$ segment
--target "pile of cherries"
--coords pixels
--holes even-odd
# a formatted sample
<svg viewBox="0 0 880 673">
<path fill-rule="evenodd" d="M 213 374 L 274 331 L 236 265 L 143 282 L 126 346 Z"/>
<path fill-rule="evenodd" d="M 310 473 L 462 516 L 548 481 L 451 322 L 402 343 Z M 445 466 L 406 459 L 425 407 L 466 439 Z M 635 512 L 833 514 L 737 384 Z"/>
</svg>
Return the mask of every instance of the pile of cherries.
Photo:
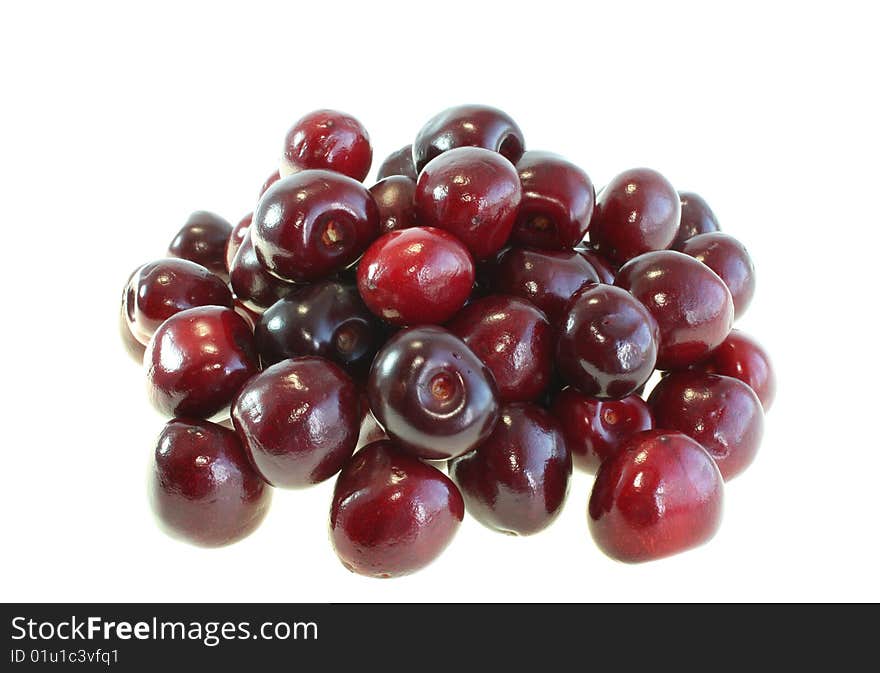
<svg viewBox="0 0 880 673">
<path fill-rule="evenodd" d="M 172 241 L 166 258 L 144 264 L 131 275 L 122 296 L 121 330 L 131 353 L 143 358 L 150 400 L 169 420 L 157 442 L 151 489 L 153 507 L 168 532 L 200 545 L 215 546 L 237 541 L 255 530 L 266 514 L 274 487 L 296 489 L 337 477 L 329 517 L 331 542 L 347 569 L 384 578 L 410 573 L 428 564 L 450 543 L 466 511 L 489 528 L 516 535 L 536 534 L 554 521 L 566 500 L 573 465 L 596 474 L 587 514 L 591 535 L 606 554 L 628 563 L 655 559 L 697 546 L 712 537 L 720 523 L 724 482 L 743 472 L 755 458 L 776 386 L 768 355 L 754 339 L 731 328 L 751 302 L 755 283 L 753 263 L 742 244 L 723 232 L 703 198 L 676 190 L 660 173 L 642 168 L 624 171 L 597 193 L 587 173 L 558 154 L 526 150 L 523 134 L 512 118 L 491 106 L 452 107 L 429 120 L 410 144 L 385 159 L 371 188 L 363 186 L 373 158 L 368 133 L 354 117 L 335 111 L 317 110 L 298 121 L 286 136 L 281 165 L 265 182 L 254 210 L 234 226 L 210 212 L 195 212 Z M 646 384 L 656 370 L 660 380 L 645 397 Z"/>
</svg>

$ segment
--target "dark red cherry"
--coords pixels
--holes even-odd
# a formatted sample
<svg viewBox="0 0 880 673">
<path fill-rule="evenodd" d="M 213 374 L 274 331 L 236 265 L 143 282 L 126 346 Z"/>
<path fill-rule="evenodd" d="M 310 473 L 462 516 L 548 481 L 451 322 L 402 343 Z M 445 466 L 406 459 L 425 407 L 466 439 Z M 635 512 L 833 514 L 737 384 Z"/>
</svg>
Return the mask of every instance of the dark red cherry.
<svg viewBox="0 0 880 673">
<path fill-rule="evenodd" d="M 482 148 L 466 147 L 445 152 L 421 171 L 417 183 L 415 197 L 416 212 L 420 223 L 448 231 L 461 240 L 477 260 L 485 259 L 498 252 L 507 242 L 516 219 L 522 193 L 519 178 L 513 165 L 498 154 Z"/>
<path fill-rule="evenodd" d="M 296 288 L 295 284 L 280 279 L 269 273 L 259 261 L 252 243 L 252 230 L 248 229 L 230 267 L 230 284 L 235 294 L 249 310 L 260 313 L 265 309 L 289 294 Z"/>
<path fill-rule="evenodd" d="M 566 306 L 573 294 L 585 285 L 599 282 L 598 275 L 592 266 L 576 251 L 553 251 L 515 247 L 502 252 L 492 272 L 492 289 L 497 293 L 514 295 L 528 300 L 547 315 L 552 325 L 559 325 L 564 318 Z"/>
<path fill-rule="evenodd" d="M 476 449 L 449 462 L 449 474 L 463 494 L 467 511 L 486 526 L 506 533 L 528 535 L 541 531 L 556 519 L 566 499 L 572 468 L 572 458 L 556 422 L 549 413 L 537 405 L 517 403 L 504 406 L 494 432 Z"/>
<path fill-rule="evenodd" d="M 681 206 L 678 194 L 666 178 L 655 171 L 643 168 L 627 170 L 613 178 L 597 197 L 597 203 L 590 230 L 590 240 L 600 252 L 619 263 L 623 263 L 643 253 L 668 248 L 679 230 Z"/>
<path fill-rule="evenodd" d="M 245 319 L 252 331 L 256 330 L 256 326 L 259 321 L 262 311 L 256 311 L 248 307 L 243 301 L 235 297 L 234 302 L 234 309 L 239 315 Z"/>
<path fill-rule="evenodd" d="M 387 177 L 399 175 L 408 177 L 415 181 L 418 175 L 413 162 L 412 145 L 407 145 L 387 156 L 379 168 L 377 176 L 377 180 L 382 180 Z"/>
<path fill-rule="evenodd" d="M 763 434 L 764 418 L 760 401 L 750 387 L 738 379 L 695 371 L 672 372 L 661 379 L 650 395 L 648 403 L 652 410 L 657 427 L 680 431 L 700 443 L 715 460 L 725 481 L 735 477 L 748 467 L 756 456 Z"/>
<path fill-rule="evenodd" d="M 119 318 L 119 333 L 126 351 L 133 360 L 142 363 L 145 350 L 145 345 L 136 339 L 132 333 L 126 316 L 124 298 L 123 292 L 123 300 L 120 305 Z"/>
<path fill-rule="evenodd" d="M 682 252 L 695 258 L 710 268 L 722 279 L 732 295 L 735 318 L 741 317 L 750 304 L 755 292 L 755 267 L 745 246 L 732 236 L 719 232 L 698 235 L 689 239 L 682 248 Z"/>
<path fill-rule="evenodd" d="M 756 393 L 766 413 L 771 407 L 776 393 L 776 379 L 773 367 L 768 353 L 754 338 L 739 330 L 733 330 L 720 346 L 713 351 L 709 358 L 696 365 L 695 369 L 738 379 L 747 384 Z"/>
<path fill-rule="evenodd" d="M 557 369 L 568 383 L 588 395 L 600 398 L 620 399 L 633 393 L 646 382 L 653 372 L 656 363 L 659 335 L 659 326 L 644 305 L 623 289 L 606 284 L 594 284 L 583 288 L 573 295 L 559 329 L 556 352 Z"/>
<path fill-rule="evenodd" d="M 522 132 L 512 118 L 500 110 L 488 106 L 478 105 L 462 105 L 446 109 L 429 120 L 419 132 L 413 146 L 413 156 L 417 171 L 421 171 L 432 159 L 449 150 L 461 147 L 479 147 L 497 152 L 515 164 L 524 153 L 525 143 Z"/>
<path fill-rule="evenodd" d="M 387 578 L 409 574 L 422 568 L 439 556 L 452 540 L 464 516 L 464 502 L 458 489 L 450 479 L 437 469 L 399 450 L 387 441 L 377 441 L 358 451 L 343 469 L 336 482 L 330 514 L 330 535 L 334 550 L 345 567 L 353 572 L 372 577 Z"/>
<path fill-rule="evenodd" d="M 369 172 L 372 160 L 372 149 L 367 131 L 357 119 L 342 112 L 324 109 L 312 112 L 299 120 L 287 133 L 280 172 L 283 176 L 309 169 L 322 169 L 339 173 L 362 182 Z"/>
<path fill-rule="evenodd" d="M 298 488 L 321 482 L 336 474 L 354 451 L 358 437 L 360 421 L 358 393 L 353 381 L 334 363 L 319 357 L 298 357 L 275 364 L 250 380 L 241 390 L 232 407 L 232 420 L 251 462 L 259 474 L 269 483 L 276 487 Z"/>
<path fill-rule="evenodd" d="M 252 223 L 253 213 L 250 213 L 245 216 L 234 226 L 227 243 L 226 250 L 226 263 L 227 271 L 231 268 L 234 258 L 244 239 L 246 233 Z"/>
<path fill-rule="evenodd" d="M 455 237 L 444 231 L 429 227 L 418 227 L 391 232 L 382 236 L 369 247 L 359 264 L 357 276 L 358 289 L 367 306 L 377 315 L 394 325 L 404 325 L 445 322 L 463 306 L 471 292 L 474 282 L 474 263 L 466 247 Z"/>
<path fill-rule="evenodd" d="M 153 509 L 160 522 L 169 534 L 201 546 L 221 546 L 239 541 L 254 531 L 263 520 L 271 503 L 272 489 L 254 472 L 235 433 L 214 423 L 196 419 L 178 418 L 167 423 L 160 434 L 155 451 L 155 460 L 151 474 L 150 493 Z"/>
<path fill-rule="evenodd" d="M 648 561 L 665 557 L 699 546 L 712 538 L 719 528 L 723 506 L 723 482 L 715 462 L 698 443 L 681 433 L 662 430 L 651 430 L 634 435 L 599 468 L 589 502 L 588 515 L 590 531 L 599 548 L 612 558 L 629 563 Z"/>
<path fill-rule="evenodd" d="M 461 310 L 446 327 L 463 340 L 492 372 L 497 386 L 499 400 L 503 402 L 533 401 L 539 398 L 548 386 L 553 373 L 554 338 L 552 329 L 544 313 L 525 300 L 513 296 L 491 295 L 474 301 Z"/>
<path fill-rule="evenodd" d="M 571 451 L 575 465 L 593 474 L 602 462 L 617 452 L 622 443 L 638 432 L 654 428 L 653 419 L 648 405 L 636 394 L 617 400 L 600 400 L 583 394 L 572 388 L 566 388 L 555 396 L 550 411 L 558 421 L 568 447 Z"/>
<path fill-rule="evenodd" d="M 233 299 L 229 289 L 221 279 L 199 264 L 183 259 L 168 258 L 146 264 L 137 269 L 130 278 L 123 296 L 123 310 L 131 332 L 137 340 L 146 345 L 152 335 L 162 322 L 176 313 L 194 307 L 211 305 L 233 307 Z"/>
<path fill-rule="evenodd" d="M 731 329 L 734 315 L 732 298 L 725 284 L 711 269 L 685 254 L 673 251 L 659 251 L 642 255 L 625 264 L 616 275 L 615 284 L 629 291 L 651 312 L 660 327 L 660 338 L 657 369 L 674 369 L 686 367 L 700 361 L 725 340 Z"/>
<path fill-rule="evenodd" d="M 584 171 L 570 162 L 555 154 L 539 151 L 527 151 L 516 164 L 522 188 L 522 199 L 518 215 L 510 240 L 517 244 L 548 249 L 571 249 L 584 238 L 590 224 L 595 202 L 595 192 L 592 182 Z"/>
<path fill-rule="evenodd" d="M 211 306 L 189 309 L 176 314 L 164 322 L 156 331 L 149 343 L 144 359 L 150 400 L 157 409 L 168 416 L 189 416 L 207 418 L 228 410 L 229 405 L 245 382 L 259 371 L 253 334 L 245 319 L 229 308 Z"/>
<path fill-rule="evenodd" d="M 677 234 L 670 247 L 671 249 L 681 251 L 685 242 L 697 235 L 721 230 L 717 218 L 705 200 L 697 194 L 690 192 L 679 192 L 681 207 L 680 225 Z"/>
<path fill-rule="evenodd" d="M 464 342 L 446 330 L 438 327 L 424 326 L 402 330 L 392 337 L 378 353 L 371 368 L 368 384 L 368 395 L 372 412 L 391 438 L 402 448 L 419 457 L 431 459 L 448 459 L 462 454 L 477 446 L 490 435 L 498 418 L 498 398 L 492 374 Z"/>
<path fill-rule="evenodd" d="M 405 176 L 396 175 L 385 178 L 374 185 L 369 190 L 375 201 L 379 212 L 379 229 L 381 233 L 417 226 L 418 222 L 414 201 L 416 185 L 415 181 Z"/>
<path fill-rule="evenodd" d="M 279 180 L 281 176 L 279 170 L 275 170 L 265 181 L 261 187 L 259 194 L 260 199 L 265 193 L 275 182 Z"/>
<path fill-rule="evenodd" d="M 170 257 L 185 259 L 201 265 L 210 271 L 222 277 L 226 276 L 227 270 L 225 262 L 225 255 L 226 245 L 232 231 L 232 226 L 228 221 L 216 214 L 205 211 L 198 211 L 191 214 L 186 222 L 176 235 L 169 246 L 168 253 Z"/>
<path fill-rule="evenodd" d="M 284 280 L 295 282 L 319 280 L 345 268 L 355 262 L 378 234 L 378 210 L 370 193 L 358 182 L 341 174 L 323 170 L 307 170 L 282 179 L 270 187 L 258 204 L 250 230 L 258 260 L 273 274 Z"/>
<path fill-rule="evenodd" d="M 601 283 L 613 285 L 619 266 L 611 261 L 588 244 L 582 244 L 575 249 L 593 267 L 597 274 Z"/>
<path fill-rule="evenodd" d="M 302 287 L 266 310 L 257 324 L 255 332 L 256 342 L 263 366 L 269 366 L 288 358 L 309 355 L 320 356 L 332 360 L 354 375 L 365 376 L 376 352 L 384 340 L 385 330 L 378 319 L 368 310 L 359 295 L 355 286 L 337 281 L 329 280 Z"/>
</svg>

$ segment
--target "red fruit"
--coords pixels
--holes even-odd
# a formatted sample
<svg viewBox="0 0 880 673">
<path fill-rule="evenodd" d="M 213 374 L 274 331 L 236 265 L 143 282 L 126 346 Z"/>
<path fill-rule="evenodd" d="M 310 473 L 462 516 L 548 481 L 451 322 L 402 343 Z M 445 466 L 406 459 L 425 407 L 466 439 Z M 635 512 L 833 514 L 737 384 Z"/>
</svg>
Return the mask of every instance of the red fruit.
<svg viewBox="0 0 880 673">
<path fill-rule="evenodd" d="M 265 181 L 261 187 L 258 199 L 262 197 L 265 193 L 274 183 L 280 179 L 281 175 L 279 170 L 275 170 Z"/>
<path fill-rule="evenodd" d="M 724 282 L 730 291 L 733 299 L 735 319 L 743 315 L 751 302 L 755 291 L 755 268 L 750 256 L 744 245 L 730 235 L 718 232 L 697 235 L 683 244 L 682 252 L 695 258 L 713 270 Z"/>
<path fill-rule="evenodd" d="M 227 272 L 231 268 L 234 258 L 244 239 L 246 233 L 252 223 L 253 213 L 250 213 L 245 216 L 234 226 L 227 242 L 225 255 Z"/>
<path fill-rule="evenodd" d="M 766 350 L 752 337 L 739 330 L 732 330 L 730 334 L 720 346 L 714 350 L 709 358 L 694 366 L 698 370 L 735 378 L 741 380 L 754 390 L 761 402 L 765 412 L 771 408 L 776 392 L 776 379 L 772 363 Z"/>
<path fill-rule="evenodd" d="M 375 201 L 379 212 L 379 229 L 381 233 L 417 226 L 418 222 L 414 201 L 416 185 L 415 181 L 407 177 L 398 175 L 388 177 L 379 181 L 374 185 L 369 190 Z"/>
<path fill-rule="evenodd" d="M 619 266 L 611 261 L 588 244 L 581 243 L 575 250 L 593 267 L 597 274 L 601 283 L 608 284 L 614 284 L 614 280 Z"/>
<path fill-rule="evenodd" d="M 697 194 L 690 192 L 679 192 L 681 207 L 680 227 L 669 249 L 681 251 L 685 242 L 697 235 L 721 230 L 717 218 L 705 200 Z"/>
<path fill-rule="evenodd" d="M 282 280 L 268 272 L 258 259 L 252 240 L 252 230 L 248 229 L 244 233 L 244 238 L 230 266 L 230 284 L 236 296 L 247 308 L 256 313 L 260 313 L 295 290 L 297 286 L 293 283 Z"/>
<path fill-rule="evenodd" d="M 322 169 L 337 172 L 362 182 L 369 172 L 372 160 L 372 149 L 367 131 L 357 119 L 344 113 L 332 110 L 317 110 L 300 119 L 287 133 L 280 172 L 284 176 L 308 169 Z"/>
<path fill-rule="evenodd" d="M 388 156 L 379 167 L 377 175 L 377 180 L 381 181 L 385 178 L 398 175 L 407 177 L 415 181 L 417 177 L 417 172 L 413 162 L 412 145 L 406 145 Z"/>
<path fill-rule="evenodd" d="M 198 211 L 191 214 L 187 221 L 175 236 L 170 245 L 168 251 L 169 256 L 188 260 L 203 266 L 213 273 L 222 277 L 226 275 L 225 254 L 226 245 L 233 228 L 228 221 L 216 214 L 205 211 Z"/>
</svg>

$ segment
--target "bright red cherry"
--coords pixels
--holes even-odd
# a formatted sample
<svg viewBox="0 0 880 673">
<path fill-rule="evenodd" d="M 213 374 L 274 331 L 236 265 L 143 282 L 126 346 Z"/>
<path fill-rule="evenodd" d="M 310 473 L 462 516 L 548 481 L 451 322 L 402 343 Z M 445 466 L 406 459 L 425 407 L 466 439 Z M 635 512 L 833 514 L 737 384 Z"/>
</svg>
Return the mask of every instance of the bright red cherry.
<svg viewBox="0 0 880 673">
<path fill-rule="evenodd" d="M 738 379 L 694 371 L 672 372 L 663 378 L 652 391 L 648 401 L 654 415 L 657 427 L 680 431 L 700 443 L 715 460 L 725 480 L 730 480 L 748 467 L 755 458 L 763 435 L 764 415 L 759 399 L 750 387 Z"/>
<path fill-rule="evenodd" d="M 461 147 L 480 147 L 499 153 L 515 165 L 524 152 L 525 144 L 522 132 L 510 116 L 498 109 L 481 105 L 461 105 L 447 109 L 436 115 L 421 129 L 413 145 L 413 156 L 417 171 L 421 171 L 432 159 L 449 150 Z"/>
<path fill-rule="evenodd" d="M 636 394 L 617 400 L 600 400 L 586 395 L 572 388 L 566 388 L 558 393 L 553 400 L 551 412 L 557 420 L 573 457 L 575 465 L 593 474 L 602 462 L 617 452 L 623 442 L 635 434 L 653 428 L 653 419 L 648 405 Z"/>
<path fill-rule="evenodd" d="M 681 211 L 680 226 L 670 249 L 681 251 L 685 242 L 697 235 L 721 230 L 717 218 L 705 200 L 697 194 L 690 192 L 679 192 Z"/>
<path fill-rule="evenodd" d="M 159 411 L 169 416 L 187 416 L 207 418 L 226 410 L 244 383 L 259 371 L 253 333 L 245 319 L 229 308 L 209 306 L 190 309 L 176 314 L 164 322 L 157 330 L 150 341 L 144 359 L 150 400 Z"/>
<path fill-rule="evenodd" d="M 733 330 L 719 347 L 715 349 L 709 357 L 693 367 L 698 370 L 739 379 L 753 389 L 761 402 L 765 412 L 771 408 L 776 392 L 776 379 L 773 367 L 768 353 L 754 338 L 739 330 Z"/>
<path fill-rule="evenodd" d="M 454 315 L 467 301 L 474 284 L 474 265 L 470 253 L 460 241 L 445 231 L 429 227 L 417 227 L 387 233 L 372 244 L 360 262 L 357 274 L 358 289 L 366 305 L 377 315 L 395 325 L 443 323 Z"/>
<path fill-rule="evenodd" d="M 735 318 L 741 317 L 750 304 L 755 292 L 755 268 L 750 256 L 744 245 L 730 235 L 720 232 L 712 232 L 691 237 L 682 247 L 682 252 L 696 258 L 710 268 L 724 281 L 731 293 L 734 305 Z"/>
<path fill-rule="evenodd" d="M 384 178 L 371 187 L 369 191 L 375 200 L 379 213 L 379 229 L 381 233 L 417 226 L 418 222 L 414 200 L 416 185 L 415 180 L 399 175 Z"/>
<path fill-rule="evenodd" d="M 413 162 L 412 145 L 406 145 L 388 156 L 380 166 L 377 175 L 377 180 L 381 181 L 387 177 L 399 175 L 407 177 L 415 181 L 418 175 Z"/>
<path fill-rule="evenodd" d="M 645 252 L 667 249 L 674 239 L 679 228 L 681 206 L 678 194 L 666 178 L 655 171 L 643 167 L 626 171 L 616 176 L 598 195 L 596 208 L 591 225 L 590 240 L 600 252 L 621 264 Z"/>
<path fill-rule="evenodd" d="M 614 284 L 627 290 L 647 308 L 660 326 L 660 338 L 657 369 L 678 369 L 697 363 L 724 341 L 732 327 L 734 314 L 732 297 L 724 282 L 711 269 L 685 254 L 673 251 L 659 251 L 641 255 L 620 268 Z"/>
<path fill-rule="evenodd" d="M 225 255 L 226 245 L 232 231 L 232 226 L 227 220 L 213 213 L 205 211 L 193 212 L 184 225 L 175 236 L 170 245 L 168 251 L 169 256 L 188 260 L 203 266 L 213 273 L 225 278 L 227 270 L 225 263 Z"/>
<path fill-rule="evenodd" d="M 259 313 L 291 293 L 298 286 L 270 274 L 258 260 L 252 241 L 252 231 L 248 228 L 244 233 L 244 237 L 230 266 L 230 284 L 236 296 L 249 310 Z"/>
<path fill-rule="evenodd" d="M 489 528 L 516 535 L 529 535 L 543 530 L 556 519 L 566 499 L 572 467 L 572 458 L 557 424 L 547 411 L 534 404 L 511 404 L 502 408 L 499 422 L 491 435 L 476 449 L 449 462 L 449 475 L 459 487 L 464 497 L 467 511 Z"/>
<path fill-rule="evenodd" d="M 171 421 L 165 426 L 158 439 L 150 482 L 151 506 L 167 533 L 197 545 L 213 547 L 237 542 L 252 533 L 263 520 L 271 503 L 272 489 L 254 472 L 235 433 L 216 424 L 196 419 L 180 418 Z"/>
<path fill-rule="evenodd" d="M 244 239 L 245 234 L 252 224 L 253 213 L 248 213 L 234 226 L 227 242 L 225 255 L 227 272 L 231 268 L 234 258 Z"/>
<path fill-rule="evenodd" d="M 323 170 L 307 170 L 282 179 L 272 185 L 257 205 L 250 231 L 257 257 L 267 270 L 281 279 L 293 282 L 307 282 L 322 279 L 354 263 L 378 234 L 378 210 L 370 193 L 358 182 L 341 174 Z"/>
<path fill-rule="evenodd" d="M 630 563 L 655 560 L 699 546 L 713 537 L 720 524 L 723 506 L 723 480 L 713 460 L 697 442 L 680 433 L 663 430 L 653 430 L 635 434 L 599 468 L 589 502 L 588 517 L 591 534 L 601 550 L 614 559 Z"/>
<path fill-rule="evenodd" d="M 595 201 L 595 192 L 592 182 L 584 171 L 570 162 L 555 154 L 539 151 L 527 151 L 516 164 L 522 188 L 522 200 L 511 238 L 515 244 L 550 249 L 569 249 L 574 247 L 584 238 L 592 218 Z"/>
<path fill-rule="evenodd" d="M 308 169 L 323 169 L 343 174 L 357 181 L 363 181 L 369 172 L 372 160 L 372 149 L 367 131 L 357 119 L 344 113 L 332 110 L 317 110 L 300 119 L 288 132 L 285 141 L 280 173 L 284 176 Z"/>
<path fill-rule="evenodd" d="M 344 566 L 353 572 L 372 577 L 387 578 L 409 574 L 422 568 L 439 556 L 452 540 L 464 516 L 464 502 L 456 485 L 439 470 L 396 448 L 389 441 L 377 441 L 358 451 L 344 468 L 336 481 L 330 515 L 330 534 L 333 547 Z"/>
</svg>

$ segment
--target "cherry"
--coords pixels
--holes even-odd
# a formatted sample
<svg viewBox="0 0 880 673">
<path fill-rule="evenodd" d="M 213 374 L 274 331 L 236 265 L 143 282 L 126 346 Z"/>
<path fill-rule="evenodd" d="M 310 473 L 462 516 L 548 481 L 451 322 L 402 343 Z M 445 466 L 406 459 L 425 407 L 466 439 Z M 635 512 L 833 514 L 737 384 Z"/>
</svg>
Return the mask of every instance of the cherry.
<svg viewBox="0 0 880 673">
<path fill-rule="evenodd" d="M 586 173 L 574 164 L 552 153 L 537 151 L 529 151 L 524 153 L 516 165 L 522 188 L 522 200 L 511 240 L 520 245 L 551 249 L 571 249 L 584 238 L 592 217 L 595 200 L 595 193 L 593 185 Z"/>
<path fill-rule="evenodd" d="M 344 566 L 351 571 L 372 577 L 387 578 L 409 574 L 423 568 L 436 558 L 451 542 L 464 516 L 464 502 L 458 489 L 448 477 L 435 468 L 399 450 L 387 441 L 377 441 L 363 448 L 344 467 L 336 482 L 330 514 L 330 535 L 334 549 Z"/>
<path fill-rule="evenodd" d="M 234 309 L 239 315 L 245 319 L 252 331 L 254 331 L 261 315 L 261 311 L 256 311 L 250 308 L 243 302 L 239 298 L 234 298 Z"/>
<path fill-rule="evenodd" d="M 645 252 L 668 248 L 679 230 L 681 206 L 678 194 L 665 177 L 655 171 L 643 167 L 626 171 L 613 178 L 598 196 L 590 231 L 590 239 L 599 251 L 621 264 Z"/>
<path fill-rule="evenodd" d="M 153 510 L 168 533 L 197 545 L 215 547 L 237 542 L 252 533 L 263 520 L 271 503 L 272 491 L 253 470 L 235 433 L 216 424 L 196 419 L 178 418 L 167 423 L 160 434 L 155 451 L 155 459 L 150 479 L 150 493 Z"/>
<path fill-rule="evenodd" d="M 322 170 L 307 170 L 282 179 L 270 187 L 258 204 L 250 230 L 258 259 L 271 273 L 284 280 L 295 282 L 319 280 L 354 263 L 378 234 L 378 210 L 370 193 L 359 182 L 340 174 Z"/>
<path fill-rule="evenodd" d="M 421 171 L 429 162 L 442 153 L 458 147 L 479 147 L 497 152 L 515 164 L 524 153 L 525 143 L 522 132 L 512 118 L 500 110 L 488 106 L 478 105 L 462 105 L 446 109 L 429 120 L 419 132 L 413 146 L 413 156 L 417 171 Z"/>
<path fill-rule="evenodd" d="M 302 287 L 274 304 L 264 312 L 255 329 L 256 344 L 263 366 L 269 366 L 288 358 L 307 355 L 314 355 L 330 359 L 346 369 L 352 375 L 365 376 L 376 352 L 383 341 L 384 330 L 379 321 L 365 306 L 355 286 L 338 281 L 328 280 Z"/>
<path fill-rule="evenodd" d="M 251 462 L 261 477 L 276 487 L 299 488 L 324 481 L 339 471 L 354 451 L 358 437 L 360 419 L 358 393 L 353 381 L 334 363 L 319 357 L 298 357 L 275 364 L 250 380 L 241 390 L 232 407 L 232 421 Z"/>
<path fill-rule="evenodd" d="M 644 305 L 624 290 L 613 286 L 598 284 L 585 287 L 575 293 L 570 302 L 559 332 L 556 351 L 557 368 L 564 379 L 585 394 L 600 398 L 620 399 L 633 393 L 646 382 L 653 372 L 657 356 L 659 327 Z"/>
<path fill-rule="evenodd" d="M 169 416 L 189 416 L 207 418 L 226 410 L 243 384 L 258 371 L 258 360 L 251 330 L 246 321 L 230 308 L 209 306 L 189 309 L 176 314 L 161 324 L 151 339 L 144 357 L 150 400 L 159 411 Z"/>
<path fill-rule="evenodd" d="M 615 453 L 623 442 L 636 433 L 654 428 L 653 418 L 647 404 L 636 394 L 617 400 L 600 400 L 586 395 L 572 388 L 566 388 L 554 396 L 550 411 L 557 420 L 573 457 L 574 464 L 584 470 L 592 473 L 596 471 L 601 463 Z"/>
<path fill-rule="evenodd" d="M 226 245 L 226 265 L 227 271 L 231 268 L 234 258 L 244 239 L 245 235 L 252 223 L 253 213 L 247 213 L 233 228 Z"/>
<path fill-rule="evenodd" d="M 212 272 L 222 277 L 226 276 L 225 253 L 226 245 L 232 230 L 232 226 L 228 221 L 216 214 L 205 211 L 198 211 L 191 214 L 186 222 L 176 235 L 169 246 L 168 255 L 172 257 L 184 259 L 200 264 Z"/>
<path fill-rule="evenodd" d="M 363 181 L 369 172 L 372 160 L 372 149 L 367 131 L 357 119 L 344 113 L 332 110 L 317 110 L 300 119 L 288 132 L 285 141 L 280 173 L 284 176 L 308 169 L 322 169 L 343 174 L 357 181 Z"/>
<path fill-rule="evenodd" d="M 499 422 L 490 436 L 476 449 L 449 462 L 449 474 L 463 494 L 467 511 L 486 526 L 509 534 L 528 535 L 539 532 L 551 524 L 559 514 L 566 498 L 572 469 L 572 458 L 556 422 L 547 411 L 534 404 L 511 404 L 502 408 Z"/>
<path fill-rule="evenodd" d="M 613 285 L 619 266 L 597 251 L 588 244 L 581 244 L 575 250 L 593 267 L 597 274 L 601 283 Z"/>
<path fill-rule="evenodd" d="M 679 229 L 670 247 L 671 249 L 681 251 L 685 242 L 695 236 L 720 230 L 716 216 L 703 198 L 697 194 L 690 192 L 679 192 L 681 207 L 681 213 Z"/>
<path fill-rule="evenodd" d="M 406 176 L 396 175 L 384 178 L 374 185 L 369 190 L 375 201 L 379 212 L 379 229 L 381 233 L 417 226 L 418 222 L 414 201 L 416 185 L 415 181 Z"/>
<path fill-rule="evenodd" d="M 230 267 L 230 284 L 235 294 L 249 310 L 259 313 L 290 293 L 296 288 L 295 284 L 282 280 L 269 273 L 259 261 L 252 240 L 252 229 L 247 229 L 244 233 L 244 237 Z"/>
<path fill-rule="evenodd" d="M 447 232 L 432 227 L 422 227 L 400 230 L 385 234 L 372 244 L 359 264 L 357 275 L 358 290 L 367 306 L 377 315 L 396 326 L 426 323 L 442 323 L 452 317 L 464 304 L 471 292 L 474 282 L 474 265 L 470 254 L 463 244 Z"/>
<path fill-rule="evenodd" d="M 497 386 L 499 400 L 504 402 L 533 401 L 540 397 L 549 384 L 553 371 L 553 333 L 547 318 L 541 311 L 525 300 L 511 296 L 491 295 L 474 301 L 461 310 L 447 326 L 449 330 L 463 340 L 492 372 Z"/>
<path fill-rule="evenodd" d="M 125 292 L 123 292 L 123 299 L 120 304 L 119 319 L 119 331 L 125 350 L 133 360 L 142 363 L 145 350 L 145 345 L 136 339 L 132 332 L 126 315 L 125 304 Z"/>
<path fill-rule="evenodd" d="M 727 337 L 733 324 L 733 302 L 729 291 L 722 280 L 711 269 L 685 254 L 673 251 L 658 251 L 638 256 L 620 268 L 614 284 L 627 290 L 646 306 L 659 325 L 660 335 L 657 369 L 673 369 L 686 367 L 703 359 Z"/>
<path fill-rule="evenodd" d="M 412 145 L 407 145 L 387 156 L 379 168 L 377 176 L 377 180 L 381 181 L 387 177 L 399 175 L 407 177 L 415 181 L 418 175 L 413 162 Z"/>
<path fill-rule="evenodd" d="M 490 435 L 498 418 L 498 403 L 496 387 L 491 373 L 466 344 L 447 330 L 432 325 L 401 330 L 389 340 L 376 356 L 368 380 L 368 397 L 373 414 L 392 440 L 402 448 L 419 457 L 431 459 L 448 459 L 462 454 L 477 446 Z"/>
<path fill-rule="evenodd" d="M 184 259 L 168 258 L 145 264 L 135 271 L 130 278 L 123 296 L 123 312 L 133 336 L 145 346 L 159 325 L 174 314 L 193 307 L 213 305 L 233 307 L 233 299 L 229 290 L 221 279 L 200 265 Z"/>
<path fill-rule="evenodd" d="M 742 317 L 752 300 L 755 289 L 755 268 L 750 256 L 744 245 L 730 235 L 718 231 L 694 236 L 684 243 L 681 251 L 695 258 L 710 268 L 722 279 L 732 295 L 735 318 Z"/>
<path fill-rule="evenodd" d="M 748 467 L 756 456 L 763 434 L 763 411 L 759 399 L 749 386 L 738 379 L 695 371 L 673 372 L 662 379 L 652 391 L 648 401 L 658 427 L 679 431 L 698 441 L 715 460 L 725 480 L 732 479 Z"/>
<path fill-rule="evenodd" d="M 565 308 L 572 295 L 586 284 L 599 282 L 599 277 L 595 270 L 579 253 L 572 251 L 552 251 L 514 247 L 503 252 L 499 257 L 492 274 L 491 288 L 497 293 L 514 295 L 528 300 L 547 315 L 552 325 L 559 325 L 565 316 Z"/>
<path fill-rule="evenodd" d="M 715 463 L 700 445 L 684 434 L 662 430 L 653 430 L 636 434 L 627 440 L 618 451 L 604 461 L 598 471 L 589 502 L 588 518 L 591 534 L 601 550 L 614 559 L 630 563 L 654 560 L 699 546 L 713 537 L 720 524 L 723 505 L 723 481 Z"/>
<path fill-rule="evenodd" d="M 265 181 L 261 187 L 258 200 L 259 200 L 272 185 L 280 179 L 281 175 L 279 170 L 275 170 Z"/>
<path fill-rule="evenodd" d="M 754 338 L 739 330 L 733 330 L 720 346 L 713 351 L 709 358 L 694 366 L 698 370 L 739 379 L 752 388 L 761 402 L 765 412 L 771 408 L 776 392 L 776 378 L 772 364 L 767 352 Z"/>
</svg>

